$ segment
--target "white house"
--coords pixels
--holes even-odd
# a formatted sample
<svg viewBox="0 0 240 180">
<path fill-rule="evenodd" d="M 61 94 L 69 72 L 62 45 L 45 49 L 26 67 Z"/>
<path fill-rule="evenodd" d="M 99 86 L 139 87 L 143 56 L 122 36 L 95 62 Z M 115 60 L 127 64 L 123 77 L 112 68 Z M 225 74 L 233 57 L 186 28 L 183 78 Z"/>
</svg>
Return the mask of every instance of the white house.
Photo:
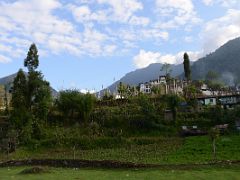
<svg viewBox="0 0 240 180">
<path fill-rule="evenodd" d="M 217 97 L 211 96 L 213 97 L 209 96 L 205 96 L 207 97 L 202 97 L 198 98 L 198 102 L 202 105 L 209 105 L 213 106 L 217 105 Z"/>
</svg>

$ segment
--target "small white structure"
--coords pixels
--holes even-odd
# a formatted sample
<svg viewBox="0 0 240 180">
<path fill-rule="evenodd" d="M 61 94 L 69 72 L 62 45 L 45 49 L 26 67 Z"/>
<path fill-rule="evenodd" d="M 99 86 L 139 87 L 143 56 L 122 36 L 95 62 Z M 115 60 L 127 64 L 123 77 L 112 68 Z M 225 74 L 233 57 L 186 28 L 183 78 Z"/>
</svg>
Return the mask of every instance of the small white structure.
<svg viewBox="0 0 240 180">
<path fill-rule="evenodd" d="M 206 84 L 203 84 L 201 87 L 201 91 L 203 95 L 208 96 L 212 95 L 213 94 L 211 90 L 210 90 Z"/>
<path fill-rule="evenodd" d="M 145 94 L 146 93 L 147 94 L 151 93 L 151 84 L 150 84 L 147 82 L 145 83 L 140 84 L 140 92 Z"/>
<path fill-rule="evenodd" d="M 152 87 L 157 86 L 163 86 L 164 88 L 164 93 L 166 94 L 170 93 L 179 94 L 183 93 L 183 89 L 187 84 L 187 82 L 181 80 L 173 79 L 172 79 L 167 82 L 167 77 L 165 76 L 159 76 L 159 78 L 154 80 L 152 80 L 148 82 L 142 83 L 138 86 L 140 86 L 140 91 L 141 93 L 150 94 L 152 91 Z"/>
<path fill-rule="evenodd" d="M 203 98 L 198 98 L 198 102 L 202 105 L 209 105 L 213 106 L 217 105 L 217 98 L 215 97 L 201 97 Z"/>
</svg>

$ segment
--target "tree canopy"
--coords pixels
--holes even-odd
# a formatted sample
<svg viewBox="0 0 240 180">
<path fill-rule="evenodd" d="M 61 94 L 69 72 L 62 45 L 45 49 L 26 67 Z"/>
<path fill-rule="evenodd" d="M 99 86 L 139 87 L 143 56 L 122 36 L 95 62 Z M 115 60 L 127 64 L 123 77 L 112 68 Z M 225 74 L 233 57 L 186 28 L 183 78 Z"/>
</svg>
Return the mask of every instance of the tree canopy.
<svg viewBox="0 0 240 180">
<path fill-rule="evenodd" d="M 188 54 L 185 52 L 183 57 L 184 61 L 183 63 L 184 65 L 184 69 L 185 77 L 188 81 L 191 80 L 191 75 L 190 62 Z"/>
</svg>

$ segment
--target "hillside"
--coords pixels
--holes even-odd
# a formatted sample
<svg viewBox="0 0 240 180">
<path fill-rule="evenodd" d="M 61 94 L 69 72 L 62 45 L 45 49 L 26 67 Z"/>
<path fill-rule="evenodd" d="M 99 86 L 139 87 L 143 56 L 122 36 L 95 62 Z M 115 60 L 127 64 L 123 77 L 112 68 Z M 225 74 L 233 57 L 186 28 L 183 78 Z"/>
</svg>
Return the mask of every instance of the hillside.
<svg viewBox="0 0 240 180">
<path fill-rule="evenodd" d="M 150 64 L 148 67 L 140 69 L 138 69 L 129 73 L 128 73 L 119 80 L 114 83 L 107 88 L 112 92 L 115 91 L 117 86 L 120 83 L 118 82 L 123 82 L 124 84 L 133 85 L 137 85 L 140 83 L 147 82 L 150 80 L 157 79 L 159 75 L 163 75 L 165 73 L 161 71 L 160 71 L 163 64 L 159 63 L 153 63 L 155 64 Z M 172 68 L 171 75 L 172 76 L 177 76 L 183 72 L 183 65 L 181 64 L 177 65 L 171 65 L 171 70 Z"/>
<path fill-rule="evenodd" d="M 0 84 L 10 86 L 10 83 L 11 85 L 14 79 L 17 75 L 17 73 L 15 73 L 10 75 L 9 75 L 2 78 L 0 78 Z M 53 97 L 57 97 L 58 93 L 56 90 L 51 87 L 49 88 L 51 88 L 51 92 Z M 28 73 L 24 72 L 25 75 L 28 75 L 26 74 Z"/>
<path fill-rule="evenodd" d="M 233 85 L 236 81 L 237 82 L 239 83 L 240 79 L 240 70 L 239 72 L 240 64 L 240 38 L 236 38 L 236 39 L 231 40 L 216 50 L 215 52 L 211 53 L 195 62 L 191 67 L 192 71 L 192 78 L 195 79 L 204 79 L 206 75 L 210 70 L 216 72 L 220 75 L 222 80 L 229 85 Z"/>
<path fill-rule="evenodd" d="M 193 63 L 191 67 L 192 73 L 192 79 L 205 79 L 206 74 L 211 70 L 216 72 L 219 74 L 222 81 L 229 85 L 232 85 L 236 83 L 240 84 L 240 73 L 239 69 L 240 65 L 240 37 L 235 39 L 231 40 L 219 48 L 214 52 L 209 54 Z M 131 85 L 137 85 L 140 83 L 155 79 L 160 75 L 163 75 L 163 72 L 160 71 L 162 64 L 158 63 L 154 63 L 145 68 L 139 69 L 128 73 L 119 80 L 112 84 L 108 88 L 111 92 L 115 91 L 117 86 L 121 82 Z M 172 65 L 171 68 L 172 70 L 171 75 L 174 77 L 179 76 L 177 77 L 183 78 L 184 76 L 183 71 L 183 67 L 182 63 L 177 65 Z"/>
</svg>

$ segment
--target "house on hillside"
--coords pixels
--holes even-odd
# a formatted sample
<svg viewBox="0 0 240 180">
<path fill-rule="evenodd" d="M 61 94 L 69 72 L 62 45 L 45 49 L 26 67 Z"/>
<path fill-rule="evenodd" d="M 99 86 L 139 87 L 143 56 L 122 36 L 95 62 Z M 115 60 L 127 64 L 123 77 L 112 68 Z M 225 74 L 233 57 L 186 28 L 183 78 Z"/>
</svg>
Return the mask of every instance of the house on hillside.
<svg viewBox="0 0 240 180">
<path fill-rule="evenodd" d="M 211 96 L 213 94 L 212 91 L 208 88 L 207 84 L 202 84 L 200 90 L 203 95 L 207 96 Z"/>
<path fill-rule="evenodd" d="M 222 108 L 230 108 L 236 105 L 240 104 L 240 94 L 228 94 L 226 95 L 218 95 L 202 96 L 204 95 L 197 97 L 197 99 L 199 104 L 202 105 L 207 105 L 214 106 L 218 104 L 221 105 Z"/>
<path fill-rule="evenodd" d="M 198 104 L 203 106 L 208 105 L 213 106 L 217 105 L 217 97 L 215 96 L 201 96 L 197 98 L 198 102 Z"/>
<path fill-rule="evenodd" d="M 166 94 L 182 94 L 183 92 L 184 86 L 185 88 L 188 84 L 188 82 L 186 81 L 180 80 L 173 78 L 167 80 L 167 77 L 165 76 L 159 76 L 159 78 L 154 80 L 148 81 L 150 82 L 140 83 L 139 85 L 141 94 L 142 93 L 147 94 L 154 93 L 154 90 L 158 89 L 158 93 L 163 95 Z"/>
</svg>

